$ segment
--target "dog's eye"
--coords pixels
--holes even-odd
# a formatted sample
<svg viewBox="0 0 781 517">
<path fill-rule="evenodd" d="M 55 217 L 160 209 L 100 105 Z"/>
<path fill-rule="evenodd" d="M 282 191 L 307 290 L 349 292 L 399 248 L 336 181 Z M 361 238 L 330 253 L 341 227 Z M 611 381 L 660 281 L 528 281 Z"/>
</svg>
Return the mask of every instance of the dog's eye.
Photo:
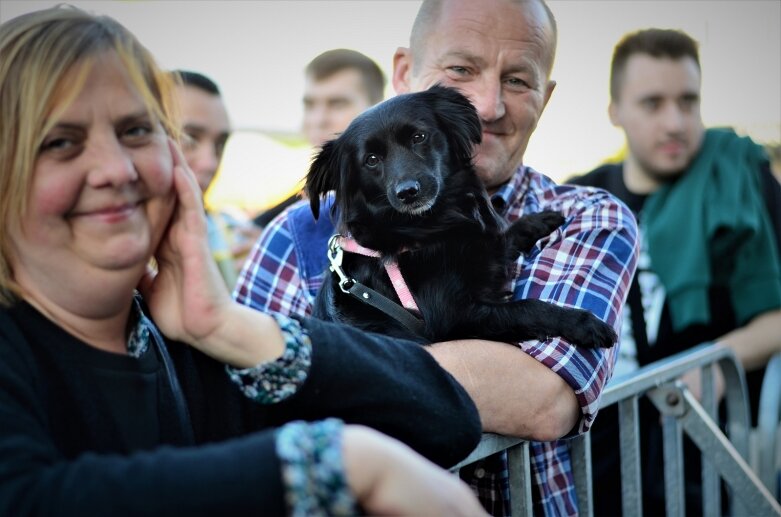
<svg viewBox="0 0 781 517">
<path fill-rule="evenodd" d="M 412 139 L 412 143 L 414 144 L 418 144 L 424 142 L 427 138 L 427 137 L 426 133 L 420 132 L 413 134 Z"/>
<path fill-rule="evenodd" d="M 379 157 L 375 154 L 368 154 L 365 159 L 365 162 L 364 162 L 367 167 L 372 168 L 376 167 L 380 162 L 380 161 Z"/>
</svg>

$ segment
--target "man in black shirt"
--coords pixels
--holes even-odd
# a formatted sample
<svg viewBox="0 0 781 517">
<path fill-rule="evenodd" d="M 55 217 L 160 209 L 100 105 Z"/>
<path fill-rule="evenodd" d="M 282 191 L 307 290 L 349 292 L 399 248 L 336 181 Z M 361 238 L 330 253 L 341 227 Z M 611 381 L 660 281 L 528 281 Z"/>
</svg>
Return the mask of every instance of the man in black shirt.
<svg viewBox="0 0 781 517">
<path fill-rule="evenodd" d="M 731 348 L 747 371 L 755 413 L 762 370 L 770 356 L 781 349 L 781 277 L 778 251 L 781 246 L 781 187 L 771 172 L 768 159 L 759 145 L 726 129 L 704 129 L 700 111 L 701 74 L 697 43 L 681 31 L 650 29 L 625 36 L 615 49 L 611 66 L 610 121 L 626 133 L 627 151 L 624 163 L 605 165 L 569 182 L 604 188 L 623 200 L 637 216 L 641 227 L 641 251 L 637 272 L 628 297 L 615 376 L 629 373 L 639 367 L 709 340 Z M 616 515 L 621 513 L 616 407 L 604 409 L 592 430 L 594 482 L 602 494 L 595 502 L 596 515 Z M 648 405 L 641 415 L 645 512 L 652 515 L 664 512 L 661 436 L 657 417 Z M 687 464 L 687 510 L 701 512 L 699 470 Z M 693 372 L 684 378 L 696 395 L 699 391 L 698 373 Z"/>
</svg>

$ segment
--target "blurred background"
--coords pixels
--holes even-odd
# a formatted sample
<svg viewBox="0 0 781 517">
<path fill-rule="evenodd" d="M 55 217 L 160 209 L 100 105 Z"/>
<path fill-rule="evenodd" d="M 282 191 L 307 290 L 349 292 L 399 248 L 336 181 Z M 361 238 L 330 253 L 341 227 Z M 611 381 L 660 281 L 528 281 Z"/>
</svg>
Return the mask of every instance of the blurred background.
<svg viewBox="0 0 781 517">
<path fill-rule="evenodd" d="M 352 48 L 372 57 L 390 78 L 393 50 L 407 44 L 409 32 L 420 1 L 406 0 L 70 0 L 70 4 L 113 17 L 133 31 L 166 69 L 190 69 L 204 73 L 218 82 L 236 131 L 228 144 L 219 174 L 206 196 L 211 207 L 232 206 L 252 214 L 284 198 L 306 174 L 311 152 L 299 132 L 302 115 L 303 69 L 307 62 L 322 51 L 334 48 Z M 592 168 L 623 150 L 623 135 L 610 125 L 607 115 L 609 63 L 614 45 L 624 33 L 647 27 L 683 29 L 700 42 L 703 83 L 702 113 L 706 125 L 729 125 L 778 151 L 781 147 L 781 0 L 548 0 L 559 26 L 559 45 L 552 77 L 559 83 L 526 153 L 525 163 L 558 180 Z M 0 21 L 63 2 L 36 0 L 0 0 Z M 385 96 L 394 95 L 389 83 Z"/>
</svg>

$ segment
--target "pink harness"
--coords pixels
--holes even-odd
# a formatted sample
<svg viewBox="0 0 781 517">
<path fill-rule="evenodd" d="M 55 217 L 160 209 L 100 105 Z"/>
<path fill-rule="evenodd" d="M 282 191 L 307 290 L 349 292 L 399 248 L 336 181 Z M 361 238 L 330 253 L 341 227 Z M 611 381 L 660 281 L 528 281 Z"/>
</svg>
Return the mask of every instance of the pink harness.
<svg viewBox="0 0 781 517">
<path fill-rule="evenodd" d="M 402 305 L 405 309 L 417 312 L 420 312 L 412 294 L 403 278 L 397 263 L 395 260 L 384 264 L 387 273 Z M 362 246 L 353 239 L 348 237 L 340 236 L 337 241 L 339 246 L 345 251 L 370 257 L 381 258 L 380 253 Z"/>
</svg>

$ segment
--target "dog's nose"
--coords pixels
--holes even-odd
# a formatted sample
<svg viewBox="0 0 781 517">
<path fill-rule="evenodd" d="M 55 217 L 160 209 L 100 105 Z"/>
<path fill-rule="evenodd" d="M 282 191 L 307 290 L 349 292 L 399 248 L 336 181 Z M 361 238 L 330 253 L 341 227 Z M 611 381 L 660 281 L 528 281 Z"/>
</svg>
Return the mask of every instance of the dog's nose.
<svg viewBox="0 0 781 517">
<path fill-rule="evenodd" d="M 417 181 L 411 180 L 407 180 L 400 183 L 396 186 L 396 195 L 398 199 L 405 203 L 409 203 L 415 199 L 420 191 L 420 185 Z"/>
</svg>

